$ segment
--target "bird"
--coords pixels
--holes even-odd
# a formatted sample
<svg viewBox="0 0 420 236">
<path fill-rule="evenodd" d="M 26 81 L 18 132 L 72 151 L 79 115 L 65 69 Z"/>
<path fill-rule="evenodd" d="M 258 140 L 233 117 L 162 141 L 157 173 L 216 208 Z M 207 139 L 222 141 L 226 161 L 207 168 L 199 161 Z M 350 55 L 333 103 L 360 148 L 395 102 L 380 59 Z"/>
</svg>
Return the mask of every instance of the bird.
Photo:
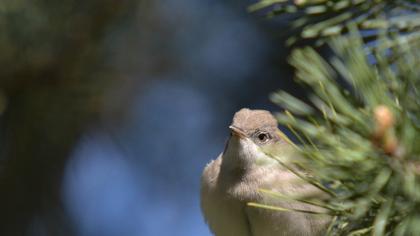
<svg viewBox="0 0 420 236">
<path fill-rule="evenodd" d="M 222 153 L 214 160 L 208 163 L 204 169 L 201 178 L 201 209 L 205 220 L 213 234 L 217 236 L 313 236 L 324 235 L 331 219 L 321 207 L 296 201 L 281 200 L 260 192 L 261 188 L 287 196 L 294 197 L 314 196 L 325 197 L 325 193 L 315 186 L 307 182 L 296 174 L 300 171 L 297 167 L 292 171 L 284 165 L 280 164 L 279 160 L 283 163 L 292 165 L 298 156 L 296 149 L 279 129 L 275 117 L 267 110 L 253 110 L 244 108 L 235 113 L 232 123 L 229 127 L 231 134 Z M 259 208 L 247 204 L 251 202 L 276 206 L 285 209 L 294 209 L 299 211 L 282 211 Z M 277 160 L 266 153 L 273 153 L 279 158 Z M 319 212 L 320 214 L 310 214 L 305 212 Z"/>
</svg>

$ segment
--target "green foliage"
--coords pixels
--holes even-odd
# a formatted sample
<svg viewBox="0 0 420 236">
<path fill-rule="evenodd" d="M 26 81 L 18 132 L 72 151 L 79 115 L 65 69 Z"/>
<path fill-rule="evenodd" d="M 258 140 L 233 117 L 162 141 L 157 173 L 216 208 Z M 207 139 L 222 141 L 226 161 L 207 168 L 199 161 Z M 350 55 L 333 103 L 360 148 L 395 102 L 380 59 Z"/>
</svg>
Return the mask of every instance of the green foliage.
<svg viewBox="0 0 420 236">
<path fill-rule="evenodd" d="M 420 7 L 415 0 L 292 0 L 262 0 L 248 8 L 252 11 L 264 9 L 268 9 L 268 16 L 273 17 L 281 15 L 290 15 L 294 16 L 294 20 L 291 25 L 295 33 L 290 37 L 289 42 L 291 44 L 303 39 L 316 39 L 318 43 L 324 43 L 328 38 L 346 33 L 350 24 L 361 30 L 380 31 L 384 31 L 390 34 L 398 32 L 411 32 L 416 33 L 412 36 L 419 40 L 420 34 L 420 16 L 418 13 Z M 368 41 L 375 40 L 379 34 L 372 32 L 363 36 L 364 40 Z"/>
<path fill-rule="evenodd" d="M 311 88 L 310 102 L 316 109 L 305 114 L 300 113 L 302 104 L 284 96 L 278 99 L 287 112 L 278 115 L 279 122 L 294 130 L 303 142 L 302 152 L 308 159 L 302 165 L 311 171 L 320 182 L 326 183 L 336 194 L 328 200 L 327 206 L 335 211 L 338 216 L 333 223 L 330 233 L 334 235 L 341 235 L 345 233 L 364 232 L 368 234 L 382 235 L 386 232 L 401 235 L 420 233 L 417 228 L 420 202 L 420 149 L 416 138 L 420 136 L 419 71 L 416 67 L 420 62 L 418 55 L 420 47 L 416 47 L 406 52 L 405 45 L 398 45 L 395 51 L 403 50 L 395 60 L 394 69 L 386 62 L 380 66 L 373 66 L 369 64 L 361 45 L 357 38 L 340 38 L 333 41 L 332 45 L 337 55 L 328 63 L 310 47 L 297 50 L 291 55 L 291 62 L 297 69 L 297 80 Z M 339 77 L 349 84 L 349 89 L 345 89 L 336 82 Z M 381 67 L 390 69 L 385 74 Z"/>
<path fill-rule="evenodd" d="M 420 63 L 420 42 L 419 38 L 420 6 L 416 1 L 375 1 L 339 0 L 333 1 L 321 0 L 303 1 L 264 0 L 252 6 L 252 10 L 271 7 L 269 15 L 296 14 L 300 15 L 292 24 L 300 33 L 292 37 L 292 41 L 314 37 L 318 43 L 327 42 L 334 54 L 326 60 L 310 46 L 293 50 L 289 61 L 296 69 L 296 80 L 311 91 L 308 104 L 283 91 L 274 94 L 271 99 L 286 110 L 277 115 L 279 122 L 288 127 L 295 134 L 302 144 L 299 150 L 306 158 L 298 163 L 310 172 L 316 185 L 323 185 L 331 191 L 329 199 L 321 204 L 331 214 L 335 216 L 328 230 L 328 235 L 420 235 L 420 146 L 417 139 L 420 135 L 420 71 L 417 67 Z M 376 29 L 373 36 L 367 36 L 365 29 Z M 367 44 L 369 37 L 374 39 L 375 43 Z"/>
</svg>

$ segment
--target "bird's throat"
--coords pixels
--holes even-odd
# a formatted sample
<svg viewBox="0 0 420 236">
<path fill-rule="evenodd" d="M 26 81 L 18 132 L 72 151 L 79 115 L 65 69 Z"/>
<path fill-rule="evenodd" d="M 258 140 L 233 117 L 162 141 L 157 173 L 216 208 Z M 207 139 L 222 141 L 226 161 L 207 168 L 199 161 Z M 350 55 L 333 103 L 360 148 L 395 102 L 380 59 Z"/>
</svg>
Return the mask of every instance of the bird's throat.
<svg viewBox="0 0 420 236">
<path fill-rule="evenodd" d="M 255 161 L 255 156 L 248 146 L 251 145 L 247 139 L 242 139 L 232 136 L 226 144 L 223 154 L 222 167 L 221 165 L 222 171 L 233 173 L 232 172 L 239 174 L 242 174 L 252 167 L 252 166 Z"/>
</svg>

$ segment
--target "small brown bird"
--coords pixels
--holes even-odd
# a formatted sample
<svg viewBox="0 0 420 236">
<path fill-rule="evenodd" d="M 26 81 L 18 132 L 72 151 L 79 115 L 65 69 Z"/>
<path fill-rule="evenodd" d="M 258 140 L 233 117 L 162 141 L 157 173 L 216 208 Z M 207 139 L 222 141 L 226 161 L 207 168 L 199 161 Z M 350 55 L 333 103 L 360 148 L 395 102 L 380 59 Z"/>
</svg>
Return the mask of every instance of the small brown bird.
<svg viewBox="0 0 420 236">
<path fill-rule="evenodd" d="M 282 208 L 321 212 L 324 210 L 314 206 L 295 201 L 281 200 L 269 196 L 260 192 L 259 189 L 268 189 L 287 196 L 296 197 L 314 196 L 318 194 L 322 195 L 319 189 L 306 182 L 284 167 L 277 161 L 265 154 L 266 152 L 273 153 L 285 163 L 290 163 L 296 154 L 293 147 L 283 139 L 276 120 L 267 110 L 252 110 L 244 108 L 237 112 L 230 127 L 231 135 L 222 154 L 208 164 L 203 171 L 201 182 L 201 206 L 204 217 L 212 232 L 217 236 L 296 236 L 323 235 L 329 222 L 329 217 L 299 212 L 270 210 L 248 206 L 247 203 L 252 202 L 278 206 Z"/>
</svg>

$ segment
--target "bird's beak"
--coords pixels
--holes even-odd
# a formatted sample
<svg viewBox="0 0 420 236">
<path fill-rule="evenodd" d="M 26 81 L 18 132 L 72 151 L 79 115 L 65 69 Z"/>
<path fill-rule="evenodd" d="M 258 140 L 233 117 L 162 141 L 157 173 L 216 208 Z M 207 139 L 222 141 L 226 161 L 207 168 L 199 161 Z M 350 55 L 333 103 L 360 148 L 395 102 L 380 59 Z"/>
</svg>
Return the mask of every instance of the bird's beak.
<svg viewBox="0 0 420 236">
<path fill-rule="evenodd" d="M 241 129 L 235 126 L 231 125 L 232 126 L 229 126 L 230 131 L 231 129 L 231 134 L 239 138 L 246 138 L 246 133 Z"/>
</svg>

